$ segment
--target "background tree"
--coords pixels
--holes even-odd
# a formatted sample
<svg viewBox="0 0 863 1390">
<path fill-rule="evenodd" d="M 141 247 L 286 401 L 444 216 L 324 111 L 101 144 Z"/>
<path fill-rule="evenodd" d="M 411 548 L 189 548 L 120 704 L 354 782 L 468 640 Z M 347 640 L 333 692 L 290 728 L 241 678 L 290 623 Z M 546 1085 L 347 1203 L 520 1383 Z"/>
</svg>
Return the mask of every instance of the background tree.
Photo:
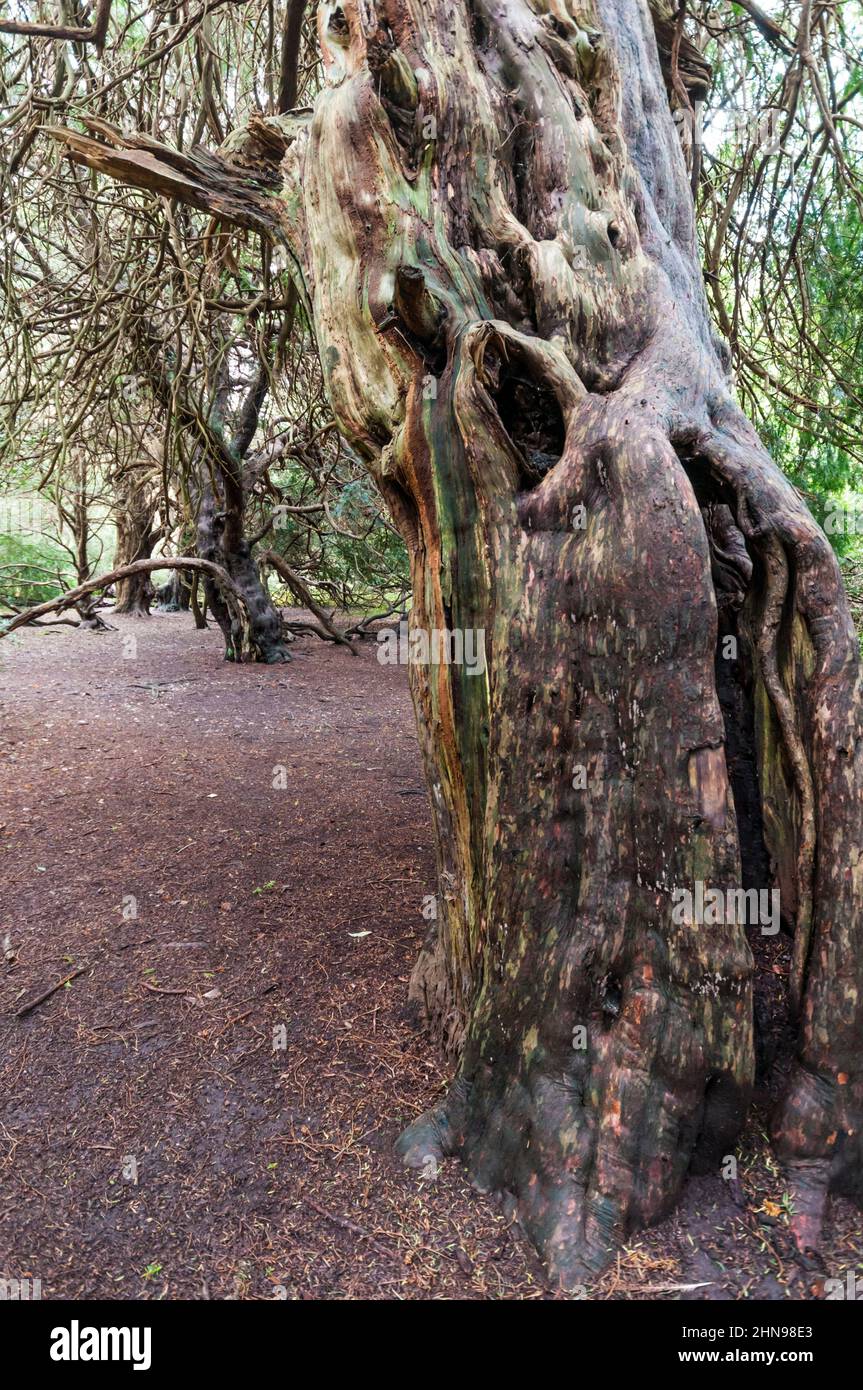
<svg viewBox="0 0 863 1390">
<path fill-rule="evenodd" d="M 268 247 L 258 237 L 220 233 L 210 220 L 118 187 L 58 177 L 51 147 L 34 135 L 50 115 L 81 102 L 125 124 L 141 122 L 174 140 L 221 138 L 233 122 L 261 102 L 275 110 L 314 75 L 300 52 L 302 6 L 256 6 L 251 42 L 230 12 L 205 14 L 191 7 L 175 33 L 167 7 L 163 19 L 138 14 L 117 0 L 103 61 L 95 62 L 92 46 L 27 39 L 5 65 L 11 109 L 5 129 L 6 319 L 3 372 L 4 454 L 9 466 L 33 459 L 29 485 L 47 492 L 86 451 L 118 524 L 117 563 L 152 554 L 153 545 L 172 541 L 226 569 L 248 596 L 251 654 L 286 660 L 286 635 L 252 548 L 273 515 L 279 544 L 289 536 L 304 577 L 324 583 L 323 602 L 384 608 L 403 585 L 404 557 L 373 493 L 363 495 L 359 531 L 351 531 L 360 468 L 331 442 L 332 420 L 321 411 L 320 373 L 314 346 L 290 285 L 274 280 Z M 151 587 L 150 573 L 137 573 L 120 584 L 120 610 L 146 611 Z M 212 571 L 203 578 L 210 610 L 221 625 L 228 655 L 234 655 L 229 611 Z M 160 455 L 158 497 L 144 480 L 143 440 Z M 189 606 L 190 591 L 177 570 L 170 576 L 171 597 Z M 272 468 L 287 470 L 288 491 L 270 477 Z M 296 389 L 284 390 L 287 371 L 297 374 Z M 148 528 L 157 508 L 160 526 Z M 274 368 L 282 384 L 274 394 Z"/>
</svg>

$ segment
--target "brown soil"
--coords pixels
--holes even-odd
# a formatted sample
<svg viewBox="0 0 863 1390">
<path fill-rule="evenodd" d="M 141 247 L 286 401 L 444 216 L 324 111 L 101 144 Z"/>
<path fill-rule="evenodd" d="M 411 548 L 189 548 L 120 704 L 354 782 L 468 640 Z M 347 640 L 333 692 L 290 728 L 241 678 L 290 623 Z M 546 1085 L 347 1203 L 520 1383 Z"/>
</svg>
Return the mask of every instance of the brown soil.
<svg viewBox="0 0 863 1390">
<path fill-rule="evenodd" d="M 117 630 L 101 635 L 62 627 L 17 634 L 0 645 L 0 695 L 3 701 L 0 837 L 5 855 L 0 937 L 0 1276 L 41 1278 L 45 1298 L 552 1298 L 535 1258 L 495 1205 L 472 1192 L 458 1163 L 447 1163 L 436 1178 L 402 1170 L 390 1150 L 400 1128 L 439 1097 L 446 1078 L 405 1008 L 408 973 L 424 933 L 423 899 L 435 891 L 430 826 L 403 669 L 380 666 L 370 641 L 357 657 L 311 638 L 298 641 L 289 667 L 226 666 L 217 632 L 196 633 L 187 615 L 156 615 L 150 621 L 109 617 Z M 675 1217 L 635 1239 L 589 1296 L 597 1298 L 819 1297 L 823 1272 L 801 1270 L 790 1255 L 780 1177 L 763 1138 L 765 1095 L 738 1151 L 739 1179 L 693 1178 Z M 860 1213 L 837 1201 L 823 1255 L 828 1276 L 863 1265 Z M 765 973 L 781 996 L 787 950 L 763 946 Z M 82 966 L 84 971 L 29 1012 L 17 1012 Z M 287 789 L 272 786 L 275 766 L 287 768 Z M 123 638 L 137 638 L 137 656 L 124 655 Z"/>
</svg>

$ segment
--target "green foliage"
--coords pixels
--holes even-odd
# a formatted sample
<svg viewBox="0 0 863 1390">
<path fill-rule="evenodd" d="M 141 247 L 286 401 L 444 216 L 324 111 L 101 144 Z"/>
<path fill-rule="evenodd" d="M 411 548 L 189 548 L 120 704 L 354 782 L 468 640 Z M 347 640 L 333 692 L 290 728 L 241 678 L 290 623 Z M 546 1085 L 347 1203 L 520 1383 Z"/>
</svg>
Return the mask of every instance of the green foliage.
<svg viewBox="0 0 863 1390">
<path fill-rule="evenodd" d="M 734 6 L 739 22 L 726 25 L 708 0 L 695 0 L 690 10 L 696 39 L 713 66 L 713 82 L 705 113 L 705 159 L 698 209 L 708 295 L 717 325 L 730 344 L 740 399 L 777 463 L 802 493 L 840 555 L 860 554 L 863 525 L 863 88 L 863 38 L 858 7 L 838 7 L 813 19 L 813 65 L 801 74 L 793 38 L 800 17 L 795 7 L 783 2 L 769 9 L 775 41 L 767 39 L 746 10 Z M 838 508 L 847 508 L 850 525 L 837 525 Z"/>
<path fill-rule="evenodd" d="M 786 374 L 790 390 L 796 388 L 818 406 L 802 413 L 781 396 L 763 418 L 762 430 L 765 442 L 782 468 L 805 495 L 821 524 L 836 514 L 838 504 L 847 505 L 850 515 L 863 501 L 863 464 L 846 446 L 848 440 L 858 441 L 863 434 L 863 229 L 858 207 L 852 200 L 840 205 L 827 198 L 817 201 L 808 209 L 801 236 L 811 242 L 811 258 L 807 258 L 807 310 L 815 365 L 805 380 L 793 379 L 794 362 L 790 362 Z M 853 528 L 827 525 L 827 531 L 840 554 L 859 547 L 860 539 Z M 779 359 L 774 368 L 782 373 L 783 363 Z"/>
<path fill-rule="evenodd" d="M 323 605 L 364 613 L 394 604 L 409 587 L 408 561 L 403 542 L 384 517 L 382 505 L 371 482 L 363 476 L 346 478 L 329 506 L 329 517 L 312 533 L 302 520 L 288 513 L 282 516 L 267 540 L 293 566 L 303 572 L 315 598 Z M 288 465 L 277 478 L 284 498 L 300 497 L 305 476 L 300 465 Z M 288 593 L 279 593 L 278 598 L 288 606 L 296 602 Z"/>
<path fill-rule="evenodd" d="M 58 547 L 47 541 L 15 534 L 0 535 L 0 602 L 5 607 L 13 606 L 18 608 L 29 607 L 56 596 L 74 583 L 68 556 Z M 66 580 L 65 584 L 58 582 L 58 574 Z"/>
</svg>

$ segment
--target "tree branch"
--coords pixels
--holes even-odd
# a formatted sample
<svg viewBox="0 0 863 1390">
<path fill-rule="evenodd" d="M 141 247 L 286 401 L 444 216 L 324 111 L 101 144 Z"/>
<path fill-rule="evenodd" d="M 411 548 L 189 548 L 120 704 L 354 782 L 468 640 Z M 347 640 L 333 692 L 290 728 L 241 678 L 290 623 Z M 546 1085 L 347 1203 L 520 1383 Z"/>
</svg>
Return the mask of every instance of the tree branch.
<svg viewBox="0 0 863 1390">
<path fill-rule="evenodd" d="M 0 33 L 5 33 L 35 37 L 46 37 L 72 42 L 93 43 L 100 52 L 103 47 L 111 12 L 112 0 L 100 0 L 91 28 L 0 19 Z"/>
<path fill-rule="evenodd" d="M 100 118 L 81 118 L 90 134 L 84 135 L 66 128 L 46 125 L 44 132 L 64 148 L 73 161 L 120 182 L 178 200 L 207 213 L 219 221 L 232 223 L 274 238 L 280 230 L 282 204 L 272 191 L 280 186 L 279 163 L 291 139 L 274 118 L 252 117 L 244 129 L 234 133 L 217 154 L 200 149 L 185 154 L 142 134 L 126 135 Z"/>
<path fill-rule="evenodd" d="M 298 66 L 303 20 L 307 0 L 289 0 L 282 37 L 280 72 L 278 100 L 278 113 L 284 113 L 292 109 L 296 103 L 298 84 Z"/>
<path fill-rule="evenodd" d="M 336 629 L 322 609 L 317 605 L 304 581 L 282 557 L 272 550 L 266 550 L 258 557 L 261 561 L 271 566 L 285 582 L 303 606 L 309 609 L 331 640 L 346 647 L 356 656 L 356 651 L 347 637 Z"/>
<path fill-rule="evenodd" d="M 201 571 L 214 577 L 242 612 L 247 610 L 244 595 L 224 568 L 216 563 L 195 557 L 183 556 L 170 558 L 164 557 L 134 562 L 89 580 L 57 598 L 18 613 L 13 619 L 0 628 L 0 639 L 13 631 L 51 612 L 59 612 L 73 606 L 85 596 L 96 590 L 105 588 L 119 580 L 138 574 L 161 569 L 189 569 Z"/>
</svg>

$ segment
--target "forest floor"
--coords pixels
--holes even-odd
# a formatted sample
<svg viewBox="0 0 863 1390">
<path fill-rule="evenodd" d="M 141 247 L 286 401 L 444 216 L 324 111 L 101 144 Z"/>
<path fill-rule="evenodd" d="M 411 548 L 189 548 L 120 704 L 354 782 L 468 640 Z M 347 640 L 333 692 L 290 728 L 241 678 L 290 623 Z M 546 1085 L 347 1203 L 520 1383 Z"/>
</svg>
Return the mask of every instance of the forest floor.
<svg viewBox="0 0 863 1390">
<path fill-rule="evenodd" d="M 101 635 L 60 627 L 17 634 L 0 645 L 2 760 L 0 767 L 0 1276 L 40 1278 L 44 1298 L 551 1299 L 536 1257 L 494 1203 L 472 1191 L 459 1164 L 445 1163 L 435 1179 L 402 1169 L 391 1150 L 401 1128 L 440 1096 L 446 1078 L 405 1006 L 408 975 L 425 931 L 422 904 L 435 890 L 430 826 L 404 670 L 378 664 L 372 641 L 357 656 L 304 637 L 288 667 L 226 666 L 218 632 L 196 633 L 188 615 L 157 615 L 145 621 L 108 617 L 117 629 Z M 833 1203 L 821 1271 L 800 1269 L 790 1254 L 783 1185 L 763 1137 L 768 1096 L 761 1093 L 737 1154 L 738 1178 L 692 1178 L 674 1217 L 636 1237 L 587 1296 L 598 1299 L 823 1297 L 823 1280 L 863 1266 L 861 1214 L 843 1201 Z M 772 943 L 762 964 L 769 1006 L 782 994 L 788 950 Z M 75 971 L 82 973 L 25 1013 L 26 1006 Z"/>
</svg>

